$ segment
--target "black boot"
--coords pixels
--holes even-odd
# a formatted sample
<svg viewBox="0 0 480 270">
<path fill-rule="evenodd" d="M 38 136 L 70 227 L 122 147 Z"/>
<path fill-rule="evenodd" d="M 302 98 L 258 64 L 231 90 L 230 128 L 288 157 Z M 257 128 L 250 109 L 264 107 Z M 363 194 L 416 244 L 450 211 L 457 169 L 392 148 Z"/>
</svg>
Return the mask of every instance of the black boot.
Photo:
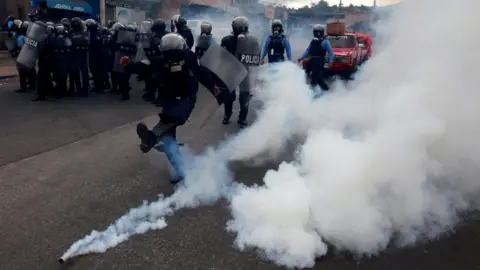
<svg viewBox="0 0 480 270">
<path fill-rule="evenodd" d="M 155 146 L 157 142 L 156 137 L 153 133 L 153 132 L 149 130 L 147 126 L 143 123 L 139 123 L 136 128 L 137 136 L 140 138 L 141 142 L 140 148 L 143 153 L 147 153 L 148 152 Z"/>
</svg>

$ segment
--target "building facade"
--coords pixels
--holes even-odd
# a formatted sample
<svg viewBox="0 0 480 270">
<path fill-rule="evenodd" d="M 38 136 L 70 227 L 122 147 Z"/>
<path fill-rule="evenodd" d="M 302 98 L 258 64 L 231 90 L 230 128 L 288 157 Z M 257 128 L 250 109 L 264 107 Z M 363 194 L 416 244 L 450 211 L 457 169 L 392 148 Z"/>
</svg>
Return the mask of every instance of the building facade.
<svg viewBox="0 0 480 270">
<path fill-rule="evenodd" d="M 0 0 L 0 19 L 2 22 L 10 15 L 12 15 L 21 20 L 27 19 L 27 14 L 29 13 L 30 9 L 30 0 Z"/>
</svg>

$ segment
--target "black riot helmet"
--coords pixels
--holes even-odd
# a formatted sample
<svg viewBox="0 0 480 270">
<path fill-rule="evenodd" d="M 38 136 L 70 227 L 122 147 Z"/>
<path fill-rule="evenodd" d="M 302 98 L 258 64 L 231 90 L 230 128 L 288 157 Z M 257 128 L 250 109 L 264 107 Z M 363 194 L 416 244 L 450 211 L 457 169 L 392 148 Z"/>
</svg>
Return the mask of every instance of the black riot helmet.
<svg viewBox="0 0 480 270">
<path fill-rule="evenodd" d="M 137 27 L 135 25 L 131 24 L 130 24 L 126 26 L 126 29 L 129 31 L 135 32 L 137 31 Z"/>
<path fill-rule="evenodd" d="M 111 29 L 109 28 L 112 28 L 115 23 L 116 22 L 112 20 L 108 20 L 107 27 L 107 28 Z"/>
<path fill-rule="evenodd" d="M 185 63 L 185 62 L 189 48 L 184 38 L 180 35 L 176 33 L 168 33 L 162 37 L 159 47 L 160 52 L 165 62 L 165 67 L 169 68 L 171 72 L 177 72 L 182 70 L 181 68 Z"/>
<path fill-rule="evenodd" d="M 249 33 L 248 32 L 249 25 L 248 20 L 246 17 L 236 17 L 232 22 L 232 30 L 234 35 L 237 36 L 241 34 Z"/>
<path fill-rule="evenodd" d="M 73 17 L 70 22 L 72 30 L 78 32 L 83 32 L 83 27 L 82 20 L 78 17 Z"/>
<path fill-rule="evenodd" d="M 177 22 L 176 20 L 175 27 L 176 27 L 178 32 L 178 30 L 182 30 L 186 28 L 187 28 L 187 21 L 182 17 L 178 17 Z"/>
<path fill-rule="evenodd" d="M 211 24 L 207 22 L 203 22 L 200 27 L 201 33 L 203 35 L 211 35 L 212 31 L 212 26 Z"/>
<path fill-rule="evenodd" d="M 151 28 L 151 31 L 155 33 L 160 33 L 162 34 L 166 32 L 166 23 L 165 21 L 161 19 L 157 19 L 153 24 Z"/>
<path fill-rule="evenodd" d="M 64 26 L 64 30 L 67 31 L 69 31 L 71 26 L 70 20 L 67 18 L 62 18 L 60 21 L 60 23 Z"/>
<path fill-rule="evenodd" d="M 112 31 L 115 32 L 119 31 L 120 29 L 125 27 L 122 23 L 118 22 L 114 24 L 111 28 Z"/>
<path fill-rule="evenodd" d="M 61 34 L 65 33 L 66 29 L 66 27 L 62 24 L 56 24 L 55 27 L 55 33 L 60 34 Z"/>
<path fill-rule="evenodd" d="M 323 39 L 325 35 L 325 29 L 322 25 L 318 24 L 313 27 L 313 34 L 314 38 Z"/>
<path fill-rule="evenodd" d="M 110 29 L 106 27 L 103 27 L 102 25 L 101 29 L 102 35 L 103 35 L 107 36 L 111 34 Z"/>
<path fill-rule="evenodd" d="M 283 33 L 283 26 L 282 22 L 278 19 L 276 19 L 272 21 L 271 30 L 272 30 L 272 34 L 279 34 Z"/>
<path fill-rule="evenodd" d="M 92 19 L 87 19 L 85 22 L 86 28 L 90 31 L 94 30 L 93 31 L 98 29 L 98 25 L 96 21 Z"/>
</svg>

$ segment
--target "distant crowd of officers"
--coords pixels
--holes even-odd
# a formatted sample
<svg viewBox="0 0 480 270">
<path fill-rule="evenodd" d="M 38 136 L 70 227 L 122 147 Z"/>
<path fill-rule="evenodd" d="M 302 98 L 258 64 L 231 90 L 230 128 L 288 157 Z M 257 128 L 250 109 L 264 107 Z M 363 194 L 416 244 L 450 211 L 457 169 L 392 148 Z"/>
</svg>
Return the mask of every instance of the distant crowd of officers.
<svg viewBox="0 0 480 270">
<path fill-rule="evenodd" d="M 34 62 L 31 69 L 19 68 L 20 86 L 18 93 L 36 89 L 37 93 L 36 101 L 44 101 L 48 97 L 60 98 L 68 96 L 88 97 L 90 92 L 101 93 L 107 92 L 119 95 L 121 100 L 130 100 L 130 74 L 137 74 L 137 79 L 145 82 L 143 99 L 161 106 L 162 101 L 160 91 L 163 84 L 159 82 L 158 73 L 151 67 L 141 71 L 128 70 L 122 61 L 125 56 L 147 63 L 163 55 L 158 48 L 163 36 L 170 32 L 176 33 L 183 37 L 190 51 L 192 50 L 195 42 L 192 32 L 187 25 L 187 20 L 176 14 L 171 21 L 171 28 L 167 30 L 167 23 L 162 19 L 154 20 L 148 19 L 140 24 L 127 24 L 111 21 L 104 27 L 92 19 L 83 20 L 77 17 L 69 19 L 65 18 L 56 23 L 50 21 L 40 22 L 45 25 L 48 33 L 42 45 L 30 54 L 24 52 L 21 57 L 31 58 L 16 62 Z M 268 56 L 269 63 L 292 60 L 290 43 L 283 33 L 283 26 L 280 20 L 274 20 L 271 26 L 272 33 L 265 42 L 259 62 L 264 63 L 263 59 Z M 314 84 L 321 86 L 324 90 L 328 89 L 317 71 L 323 69 L 326 51 L 330 53 L 327 64 L 333 62 L 333 55 L 328 41 L 324 39 L 324 28 L 317 26 L 313 30 L 314 38 L 303 56 L 310 55 L 315 61 L 310 61 L 315 67 L 310 68 Z M 16 59 L 25 43 L 35 39 L 40 41 L 40 37 L 26 39 L 27 34 L 35 36 L 33 28 L 39 22 L 21 21 L 9 16 L 5 24 L 9 35 L 6 43 L 12 57 Z M 202 57 L 209 45 L 216 42 L 212 36 L 212 25 L 204 21 L 201 26 L 201 33 L 197 40 L 194 50 L 198 58 Z M 240 113 L 238 121 L 239 126 L 246 126 L 249 103 L 251 99 L 250 88 L 246 91 L 239 91 Z M 232 22 L 233 34 L 222 39 L 221 46 L 236 56 L 237 47 L 235 27 Z M 223 123 L 228 124 L 231 118 L 233 101 L 237 98 L 234 90 L 229 97 L 224 97 L 225 113 Z M 248 22 L 245 18 L 243 22 L 244 31 L 248 32 Z"/>
</svg>

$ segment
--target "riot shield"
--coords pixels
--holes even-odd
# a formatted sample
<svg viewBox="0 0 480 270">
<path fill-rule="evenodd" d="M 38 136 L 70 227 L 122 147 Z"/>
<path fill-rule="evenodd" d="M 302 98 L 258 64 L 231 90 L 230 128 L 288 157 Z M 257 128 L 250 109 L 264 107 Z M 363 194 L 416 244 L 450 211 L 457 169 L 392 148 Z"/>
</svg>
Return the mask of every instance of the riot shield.
<svg viewBox="0 0 480 270">
<path fill-rule="evenodd" d="M 117 48 L 115 52 L 113 67 L 113 71 L 116 72 L 122 73 L 126 72 L 124 67 L 120 63 L 120 59 L 125 56 L 129 56 L 132 62 L 135 62 L 136 52 L 137 47 L 136 40 L 136 32 L 123 28 L 118 31 L 116 43 L 117 44 Z"/>
<path fill-rule="evenodd" d="M 240 62 L 231 54 L 226 50 L 220 46 L 216 44 L 211 44 L 209 48 L 200 60 L 200 64 L 209 70 L 217 76 L 226 86 L 230 91 L 234 91 L 237 86 L 246 78 L 248 72 L 245 66 Z"/>
<path fill-rule="evenodd" d="M 25 42 L 16 60 L 16 61 L 20 70 L 28 71 L 35 66 L 36 61 L 38 57 L 38 54 L 44 41 L 48 38 L 48 33 L 46 24 L 40 21 L 36 21 L 35 23 L 31 23 L 28 32 L 27 36 L 25 38 Z"/>
<path fill-rule="evenodd" d="M 136 61 L 140 62 L 143 61 L 148 60 L 148 53 L 150 50 L 152 38 L 153 35 L 151 31 L 151 26 L 152 28 L 153 23 L 149 21 L 145 21 L 141 23 L 139 32 L 137 35 L 137 48 Z"/>
<path fill-rule="evenodd" d="M 116 43 L 120 45 L 130 45 L 135 44 L 136 34 L 135 32 L 124 28 L 123 28 L 118 31 L 118 34 L 116 42 Z"/>
<path fill-rule="evenodd" d="M 253 36 L 246 34 L 248 35 L 242 35 L 238 37 L 237 42 L 237 48 L 236 55 L 241 63 L 247 66 L 258 66 L 260 63 L 261 47 L 259 42 L 257 38 Z"/>
</svg>

